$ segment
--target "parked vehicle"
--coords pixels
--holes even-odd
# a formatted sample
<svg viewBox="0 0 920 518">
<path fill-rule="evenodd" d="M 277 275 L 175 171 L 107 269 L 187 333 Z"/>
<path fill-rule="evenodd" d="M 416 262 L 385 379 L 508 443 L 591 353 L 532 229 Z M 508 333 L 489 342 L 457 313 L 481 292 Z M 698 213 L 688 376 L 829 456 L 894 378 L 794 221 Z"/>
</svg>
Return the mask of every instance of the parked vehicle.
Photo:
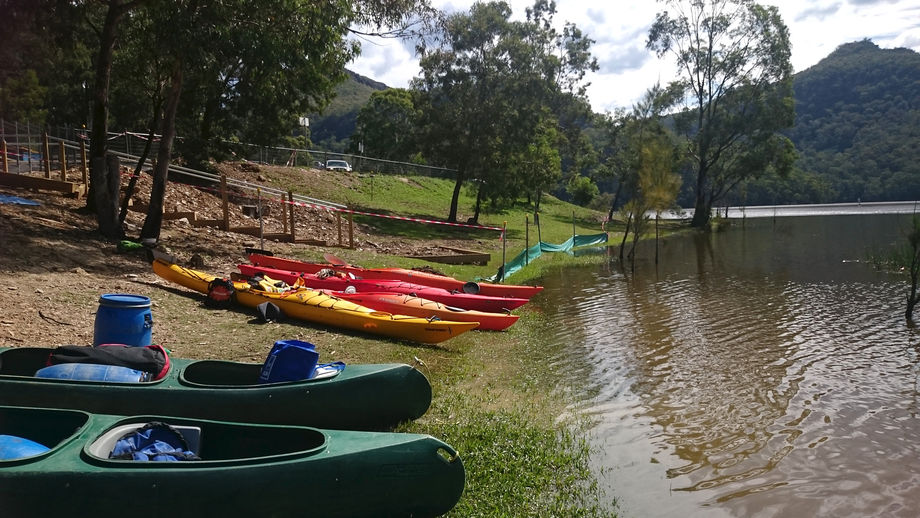
<svg viewBox="0 0 920 518">
<path fill-rule="evenodd" d="M 325 165 L 325 169 L 334 171 L 339 170 L 348 172 L 352 172 L 352 167 L 347 161 L 343 160 L 327 160 Z"/>
</svg>

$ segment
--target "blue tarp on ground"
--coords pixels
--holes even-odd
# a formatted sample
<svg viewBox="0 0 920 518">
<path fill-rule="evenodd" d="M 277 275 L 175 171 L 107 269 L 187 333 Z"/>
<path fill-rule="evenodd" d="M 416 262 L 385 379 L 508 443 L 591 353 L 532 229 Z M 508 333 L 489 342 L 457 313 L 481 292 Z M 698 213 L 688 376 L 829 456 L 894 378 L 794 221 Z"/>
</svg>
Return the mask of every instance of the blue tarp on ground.
<svg viewBox="0 0 920 518">
<path fill-rule="evenodd" d="M 33 205 L 40 205 L 40 203 L 36 201 L 23 198 L 16 196 L 0 194 L 0 204 L 10 204 Z"/>
<path fill-rule="evenodd" d="M 543 252 L 562 252 L 571 253 L 572 249 L 579 247 L 601 244 L 606 242 L 608 238 L 607 232 L 603 233 L 590 235 L 576 235 L 561 244 L 556 245 L 543 242 L 540 242 L 523 251 L 510 261 L 500 268 L 496 274 L 487 278 L 477 279 L 492 283 L 499 282 L 509 277 L 522 268 L 531 261 L 541 256 Z"/>
</svg>

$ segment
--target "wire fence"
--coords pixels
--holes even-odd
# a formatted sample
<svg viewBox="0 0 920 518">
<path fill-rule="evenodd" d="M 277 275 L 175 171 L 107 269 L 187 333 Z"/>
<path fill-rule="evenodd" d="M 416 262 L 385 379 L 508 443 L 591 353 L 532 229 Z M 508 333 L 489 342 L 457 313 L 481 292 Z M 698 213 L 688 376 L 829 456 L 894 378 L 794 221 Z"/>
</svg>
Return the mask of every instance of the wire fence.
<svg viewBox="0 0 920 518">
<path fill-rule="evenodd" d="M 444 178 L 455 178 L 456 170 L 452 169 L 323 150 L 314 150 L 285 147 L 276 147 L 224 141 L 236 159 L 265 165 L 324 168 L 328 160 L 345 160 L 354 171 L 366 173 L 407 176 L 422 176 Z M 61 125 L 52 126 L 40 125 L 28 122 L 13 122 L 0 120 L 0 137 L 6 141 L 8 157 L 15 164 L 11 169 L 18 172 L 41 170 L 43 166 L 40 160 L 43 131 L 47 131 L 49 136 L 61 140 L 75 142 L 84 141 L 89 145 L 90 131 L 84 127 Z M 130 131 L 125 129 L 120 132 L 108 132 L 108 150 L 139 157 L 151 136 L 146 132 Z M 157 156 L 160 135 L 153 135 L 149 158 Z"/>
<path fill-rule="evenodd" d="M 320 150 L 313 150 L 284 147 L 272 147 L 241 143 L 225 143 L 230 146 L 237 158 L 266 165 L 324 168 L 329 160 L 344 160 L 352 170 L 366 173 L 385 174 L 407 176 L 421 176 L 445 178 L 454 178 L 456 170 L 452 169 L 405 162 L 381 159 L 359 155 Z"/>
</svg>

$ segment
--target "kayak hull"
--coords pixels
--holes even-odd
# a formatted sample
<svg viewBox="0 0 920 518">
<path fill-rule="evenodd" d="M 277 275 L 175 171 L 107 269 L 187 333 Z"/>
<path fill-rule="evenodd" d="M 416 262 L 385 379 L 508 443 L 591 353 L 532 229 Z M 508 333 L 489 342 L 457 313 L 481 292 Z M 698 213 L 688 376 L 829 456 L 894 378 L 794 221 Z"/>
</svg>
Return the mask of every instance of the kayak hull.
<svg viewBox="0 0 920 518">
<path fill-rule="evenodd" d="M 492 313 L 460 309 L 427 299 L 408 294 L 385 292 L 371 292 L 350 294 L 342 292 L 335 292 L 335 296 L 368 307 L 378 310 L 411 315 L 428 318 L 434 316 L 443 320 L 471 321 L 480 323 L 476 330 L 500 331 L 508 328 L 518 320 L 520 316 L 507 313 Z"/>
<path fill-rule="evenodd" d="M 278 306 L 286 317 L 302 320 L 328 326 L 423 343 L 436 344 L 460 335 L 479 326 L 474 322 L 432 321 L 417 317 L 381 312 L 309 289 L 302 289 L 281 293 L 268 292 L 250 288 L 249 283 L 234 283 L 236 290 L 236 301 L 243 306 L 254 308 L 268 301 Z M 209 283 L 215 276 L 176 265 L 160 259 L 155 259 L 152 264 L 154 272 L 160 277 L 198 292 L 207 293 Z"/>
<path fill-rule="evenodd" d="M 250 262 L 255 265 L 309 273 L 315 273 L 324 268 L 333 268 L 338 271 L 349 273 L 364 279 L 391 280 L 400 280 L 453 291 L 463 291 L 466 282 L 450 277 L 431 273 L 399 268 L 363 268 L 350 265 L 334 265 L 326 263 L 312 263 L 274 256 L 252 253 L 249 257 Z M 521 298 L 528 299 L 543 290 L 543 286 L 507 285 L 487 283 L 478 283 L 479 294 L 488 296 Z"/>
<path fill-rule="evenodd" d="M 172 357 L 169 372 L 160 380 L 132 383 L 37 378 L 33 374 L 44 366 L 52 349 L 37 347 L 0 348 L 0 405 L 33 406 L 68 408 L 100 413 L 165 413 L 170 415 L 262 423 L 306 425 L 340 429 L 380 430 L 423 416 L 431 402 L 431 387 L 424 374 L 405 364 L 349 364 L 334 377 L 265 384 L 257 383 L 262 364 L 214 360 L 190 360 Z"/>
<path fill-rule="evenodd" d="M 464 309 L 483 312 L 500 313 L 510 311 L 527 303 L 528 299 L 507 297 L 495 297 L 459 292 L 452 292 L 444 289 L 396 280 L 376 280 L 354 279 L 343 276 L 332 275 L 324 277 L 309 273 L 259 266 L 240 264 L 238 268 L 242 274 L 248 277 L 263 275 L 293 285 L 297 283 L 310 289 L 319 290 L 345 291 L 349 286 L 359 293 L 376 292 L 389 292 L 413 295 L 444 304 Z"/>
<path fill-rule="evenodd" d="M 45 445 L 47 451 L 18 458 L 0 459 L 0 501 L 5 516 L 123 516 L 139 512 L 146 516 L 201 516 L 202 512 L 218 516 L 437 516 L 450 510 L 460 498 L 466 480 L 462 462 L 451 446 L 428 435 L 328 430 L 286 425 L 266 425 L 154 415 L 125 416 L 90 413 L 72 410 L 2 406 L 0 410 L 0 435 L 24 437 Z M 155 462 L 107 459 L 111 438 L 149 422 L 164 422 L 172 426 L 197 430 L 199 461 Z"/>
</svg>

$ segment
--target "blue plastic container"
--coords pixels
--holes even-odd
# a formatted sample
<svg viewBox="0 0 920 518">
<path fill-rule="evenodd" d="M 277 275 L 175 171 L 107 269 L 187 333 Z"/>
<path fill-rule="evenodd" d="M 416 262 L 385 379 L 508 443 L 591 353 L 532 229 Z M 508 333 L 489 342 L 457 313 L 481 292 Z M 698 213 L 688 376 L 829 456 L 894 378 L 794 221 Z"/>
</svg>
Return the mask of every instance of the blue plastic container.
<svg viewBox="0 0 920 518">
<path fill-rule="evenodd" d="M 0 460 L 10 460 L 28 457 L 49 451 L 48 447 L 25 438 L 11 435 L 0 435 Z"/>
<path fill-rule="evenodd" d="M 151 310 L 151 300 L 146 296 L 126 294 L 103 294 L 99 300 L 99 306 L 95 320 L 93 345 L 108 344 L 123 344 L 133 346 L 144 346 L 151 345 L 153 320 Z"/>
<path fill-rule="evenodd" d="M 83 363 L 61 363 L 40 369 L 35 373 L 36 377 L 43 378 L 90 381 L 120 382 L 127 383 L 137 383 L 150 380 L 151 375 L 147 372 L 119 366 Z"/>
<path fill-rule="evenodd" d="M 308 342 L 296 340 L 281 340 L 276 341 L 263 366 L 259 379 L 260 383 L 272 383 L 308 379 L 313 376 L 319 357 L 314 345 Z"/>
</svg>

